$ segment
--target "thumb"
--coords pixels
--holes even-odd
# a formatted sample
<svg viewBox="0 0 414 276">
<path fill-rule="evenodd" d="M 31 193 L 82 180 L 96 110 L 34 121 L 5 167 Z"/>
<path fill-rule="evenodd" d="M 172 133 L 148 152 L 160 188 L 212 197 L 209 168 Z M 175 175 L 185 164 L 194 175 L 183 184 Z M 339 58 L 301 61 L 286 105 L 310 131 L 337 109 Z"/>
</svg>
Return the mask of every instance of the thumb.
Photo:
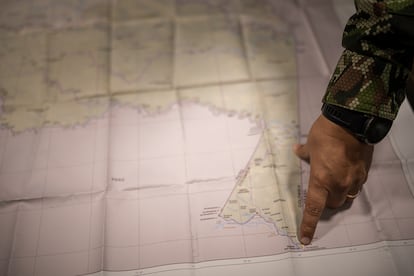
<svg viewBox="0 0 414 276">
<path fill-rule="evenodd" d="M 294 144 L 293 146 L 293 150 L 296 155 L 302 160 L 308 163 L 310 162 L 310 156 L 307 144 Z"/>
</svg>

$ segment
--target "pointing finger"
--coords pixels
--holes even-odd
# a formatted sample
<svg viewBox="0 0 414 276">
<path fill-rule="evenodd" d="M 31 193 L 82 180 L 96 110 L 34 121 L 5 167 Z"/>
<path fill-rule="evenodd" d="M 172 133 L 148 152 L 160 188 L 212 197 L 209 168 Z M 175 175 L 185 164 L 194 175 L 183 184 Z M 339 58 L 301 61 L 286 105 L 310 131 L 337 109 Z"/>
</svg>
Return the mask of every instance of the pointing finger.
<svg viewBox="0 0 414 276">
<path fill-rule="evenodd" d="M 303 214 L 302 222 L 300 228 L 300 242 L 305 245 L 308 245 L 311 241 L 314 235 L 316 227 L 318 223 L 322 213 L 326 205 L 326 201 L 328 196 L 328 191 L 321 186 L 315 182 L 315 178 L 313 177 L 311 172 L 309 187 L 306 198 L 305 206 Z"/>
</svg>

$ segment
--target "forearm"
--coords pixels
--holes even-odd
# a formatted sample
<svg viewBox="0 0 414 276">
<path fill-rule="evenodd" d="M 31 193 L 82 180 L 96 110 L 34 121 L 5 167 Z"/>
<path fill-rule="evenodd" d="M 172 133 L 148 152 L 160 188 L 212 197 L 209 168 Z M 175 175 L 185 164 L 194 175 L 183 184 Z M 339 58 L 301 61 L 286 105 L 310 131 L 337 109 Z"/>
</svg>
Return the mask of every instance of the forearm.
<svg viewBox="0 0 414 276">
<path fill-rule="evenodd" d="M 349 21 L 345 29 L 343 37 L 343 45 L 346 49 L 340 59 L 326 91 L 323 101 L 327 103 L 389 119 L 394 119 L 405 96 L 407 80 L 412 63 L 414 52 L 414 0 L 400 0 L 397 6 L 393 1 L 378 2 L 370 0 L 356 0 L 357 12 Z"/>
</svg>

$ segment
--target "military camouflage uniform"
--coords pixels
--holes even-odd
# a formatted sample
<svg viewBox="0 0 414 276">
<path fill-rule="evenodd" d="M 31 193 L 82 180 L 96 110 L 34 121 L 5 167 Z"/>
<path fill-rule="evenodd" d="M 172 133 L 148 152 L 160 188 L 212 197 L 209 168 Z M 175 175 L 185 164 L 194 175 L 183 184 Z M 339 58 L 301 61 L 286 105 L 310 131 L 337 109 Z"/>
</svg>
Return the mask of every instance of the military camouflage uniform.
<svg viewBox="0 0 414 276">
<path fill-rule="evenodd" d="M 324 97 L 323 102 L 370 114 L 390 119 L 395 119 L 399 108 L 405 97 L 406 81 L 412 66 L 414 51 L 414 0 L 355 0 L 357 11 L 349 20 L 344 32 L 342 44 L 345 48 L 331 79 Z"/>
</svg>

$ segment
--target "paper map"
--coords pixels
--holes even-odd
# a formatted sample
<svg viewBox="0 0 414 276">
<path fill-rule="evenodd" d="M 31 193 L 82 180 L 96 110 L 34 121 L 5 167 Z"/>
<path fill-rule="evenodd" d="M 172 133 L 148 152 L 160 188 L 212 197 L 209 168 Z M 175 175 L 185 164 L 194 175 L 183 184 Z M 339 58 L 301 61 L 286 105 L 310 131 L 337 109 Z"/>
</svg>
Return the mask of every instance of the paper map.
<svg viewBox="0 0 414 276">
<path fill-rule="evenodd" d="M 329 10 L 333 33 L 340 37 L 340 23 L 331 2 L 323 1 L 309 8 L 293 1 L 213 0 L 61 0 L 1 0 L 0 8 L 0 275 L 249 275 L 260 271 L 259 275 L 274 275 L 275 269 L 285 275 L 314 275 L 324 261 L 333 264 L 345 259 L 359 275 L 404 275 L 413 271 L 414 235 L 413 161 L 404 128 L 397 125 L 392 135 L 377 147 L 372 170 L 362 193 L 350 209 L 326 212 L 319 225 L 313 244 L 302 247 L 296 237 L 310 170 L 293 155 L 292 144 L 304 139 L 312 119 L 318 115 L 321 96 L 332 69 L 331 53 L 319 39 L 317 11 Z M 375 267 L 361 267 L 358 261 L 361 257 L 380 264 Z M 408 109 L 407 117 L 403 124 L 411 124 Z M 326 269 L 318 275 L 334 271 Z"/>
</svg>

